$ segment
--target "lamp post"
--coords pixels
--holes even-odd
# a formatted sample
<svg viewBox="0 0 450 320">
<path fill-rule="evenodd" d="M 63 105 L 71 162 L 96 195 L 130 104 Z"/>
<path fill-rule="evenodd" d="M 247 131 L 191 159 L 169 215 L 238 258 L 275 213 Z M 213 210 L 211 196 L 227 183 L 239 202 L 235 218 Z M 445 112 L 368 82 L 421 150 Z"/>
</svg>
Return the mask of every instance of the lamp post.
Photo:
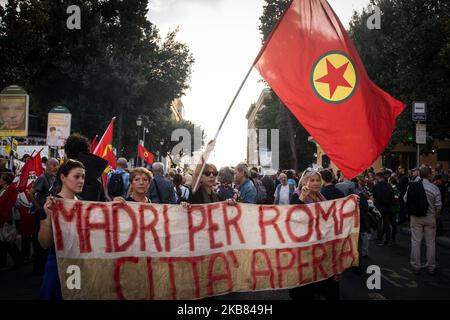
<svg viewBox="0 0 450 320">
<path fill-rule="evenodd" d="M 138 145 L 140 144 L 140 136 L 139 138 L 140 129 L 142 125 L 143 120 L 142 119 L 141 115 L 139 115 L 136 121 L 137 127 L 138 127 L 137 131 Z M 136 166 L 138 166 L 138 155 L 136 155 Z"/>
<path fill-rule="evenodd" d="M 164 141 L 162 140 L 160 141 L 160 145 L 159 158 L 160 156 L 159 162 L 162 162 L 162 148 L 164 144 Z"/>
<path fill-rule="evenodd" d="M 143 135 L 142 144 L 145 148 L 145 136 L 148 132 L 149 134 L 149 132 L 148 128 L 144 127 L 143 131 Z"/>
</svg>

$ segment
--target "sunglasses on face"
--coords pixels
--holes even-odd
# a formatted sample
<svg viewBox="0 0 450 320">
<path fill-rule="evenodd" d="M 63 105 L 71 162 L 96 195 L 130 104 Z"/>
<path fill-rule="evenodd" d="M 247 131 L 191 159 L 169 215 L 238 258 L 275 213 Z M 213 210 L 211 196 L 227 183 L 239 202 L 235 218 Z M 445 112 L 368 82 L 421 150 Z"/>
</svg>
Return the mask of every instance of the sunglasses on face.
<svg viewBox="0 0 450 320">
<path fill-rule="evenodd" d="M 209 172 L 204 172 L 203 175 L 207 176 L 211 176 L 211 174 L 215 177 L 217 177 L 218 173 L 217 171 L 207 171 Z"/>
</svg>

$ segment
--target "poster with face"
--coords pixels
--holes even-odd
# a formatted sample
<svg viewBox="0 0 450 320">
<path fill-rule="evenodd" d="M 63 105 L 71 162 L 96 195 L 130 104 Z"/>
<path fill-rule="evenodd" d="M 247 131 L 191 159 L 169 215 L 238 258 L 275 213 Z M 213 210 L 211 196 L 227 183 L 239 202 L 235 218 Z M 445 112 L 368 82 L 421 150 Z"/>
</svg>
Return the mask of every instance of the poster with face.
<svg viewBox="0 0 450 320">
<path fill-rule="evenodd" d="M 28 96 L 24 95 L 0 95 L 0 136 L 11 136 L 16 137 L 23 136 L 27 136 L 28 132 Z"/>
<path fill-rule="evenodd" d="M 48 116 L 47 139 L 47 145 L 55 147 L 56 146 L 63 146 L 67 138 L 70 134 L 71 126 L 71 113 L 49 113 Z"/>
</svg>

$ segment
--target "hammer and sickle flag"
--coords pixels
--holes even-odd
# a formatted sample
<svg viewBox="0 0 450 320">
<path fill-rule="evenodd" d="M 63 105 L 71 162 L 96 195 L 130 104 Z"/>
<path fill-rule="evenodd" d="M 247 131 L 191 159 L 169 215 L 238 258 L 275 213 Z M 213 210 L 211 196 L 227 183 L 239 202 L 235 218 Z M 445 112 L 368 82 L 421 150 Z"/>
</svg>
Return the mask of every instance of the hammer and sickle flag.
<svg viewBox="0 0 450 320">
<path fill-rule="evenodd" d="M 113 137 L 113 130 L 115 118 L 114 116 L 110 122 L 106 130 L 101 139 L 98 143 L 93 153 L 94 154 L 108 161 L 108 165 L 105 169 L 105 173 L 109 172 L 111 168 L 116 170 L 116 159 L 112 149 Z"/>
<path fill-rule="evenodd" d="M 396 119 L 406 106 L 378 87 L 370 80 L 356 49 L 338 18 L 326 0 L 292 0 L 255 60 L 255 66 L 276 94 L 348 179 L 352 178 L 371 166 L 387 146 L 395 126 Z"/>
<path fill-rule="evenodd" d="M 155 157 L 153 154 L 140 144 L 138 146 L 138 157 L 139 157 L 144 160 L 147 164 L 153 164 Z"/>
</svg>

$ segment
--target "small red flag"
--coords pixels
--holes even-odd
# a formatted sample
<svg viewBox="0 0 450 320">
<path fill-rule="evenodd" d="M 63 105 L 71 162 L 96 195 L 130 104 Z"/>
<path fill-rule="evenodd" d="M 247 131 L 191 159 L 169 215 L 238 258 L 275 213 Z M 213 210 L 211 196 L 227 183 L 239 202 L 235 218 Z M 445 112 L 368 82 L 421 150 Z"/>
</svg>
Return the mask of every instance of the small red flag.
<svg viewBox="0 0 450 320">
<path fill-rule="evenodd" d="M 16 203 L 18 195 L 18 191 L 15 185 L 14 184 L 10 184 L 4 191 L 0 196 L 0 228 L 9 219 L 12 213 L 13 208 Z"/>
<path fill-rule="evenodd" d="M 26 190 L 28 186 L 28 184 L 30 173 L 34 172 L 36 177 L 42 176 L 43 172 L 42 162 L 40 154 L 43 149 L 41 149 L 36 155 L 28 159 L 24 166 L 23 166 L 21 170 L 19 182 L 17 184 L 17 190 L 22 191 Z"/>
<path fill-rule="evenodd" d="M 95 150 L 98 144 L 97 137 L 98 139 L 98 135 L 96 135 L 93 139 L 90 145 L 90 153 L 94 153 Z"/>
<path fill-rule="evenodd" d="M 396 118 L 405 108 L 403 103 L 395 99 L 374 84 L 369 78 L 357 51 L 344 28 L 326 0 L 293 0 L 269 38 L 255 61 L 255 66 L 277 95 L 318 143 L 331 159 L 348 178 L 352 178 L 372 165 L 386 147 L 391 137 Z"/>
<path fill-rule="evenodd" d="M 140 144 L 138 146 L 138 157 L 139 157 L 149 164 L 153 164 L 155 157 L 153 154 Z"/>
</svg>

